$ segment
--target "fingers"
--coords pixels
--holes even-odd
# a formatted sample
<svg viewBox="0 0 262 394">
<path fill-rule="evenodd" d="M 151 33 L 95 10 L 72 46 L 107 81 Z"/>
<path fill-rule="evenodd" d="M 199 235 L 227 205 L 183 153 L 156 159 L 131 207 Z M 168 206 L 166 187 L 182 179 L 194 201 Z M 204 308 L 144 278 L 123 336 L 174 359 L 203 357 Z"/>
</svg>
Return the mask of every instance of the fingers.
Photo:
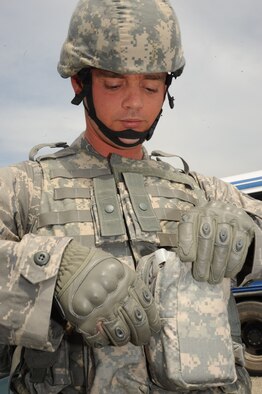
<svg viewBox="0 0 262 394">
<path fill-rule="evenodd" d="M 235 276 L 241 269 L 244 262 L 246 258 L 247 253 L 249 244 L 250 244 L 250 239 L 249 234 L 241 230 L 236 230 L 233 238 L 231 251 L 229 256 L 227 268 L 225 272 L 225 277 L 229 277 L 231 278 Z"/>
<path fill-rule="evenodd" d="M 179 224 L 178 229 L 178 251 L 181 261 L 185 262 L 196 261 L 198 242 L 198 212 L 192 210 L 192 211 L 183 215 Z"/>
<path fill-rule="evenodd" d="M 113 320 L 109 321 L 103 321 L 102 324 L 102 328 L 109 340 L 109 344 L 112 345 L 118 346 L 122 346 L 126 344 L 130 341 L 131 337 L 131 333 L 130 326 L 126 321 L 122 314 L 121 307 L 119 307 L 118 312 L 118 316 L 116 316 Z"/>
<path fill-rule="evenodd" d="M 216 233 L 216 224 L 213 218 L 205 216 L 206 217 L 201 217 L 199 222 L 198 237 L 197 254 L 195 262 L 193 266 L 193 275 L 196 280 L 201 281 L 207 281 L 209 277 L 210 273 L 211 262 L 213 257 L 214 246 L 214 242 Z"/>
<path fill-rule="evenodd" d="M 223 202 L 218 201 L 209 203 L 202 207 L 195 207 L 183 215 L 178 227 L 178 254 L 182 262 L 193 262 L 193 275 L 196 280 L 201 281 L 207 281 L 213 284 L 220 283 L 224 277 L 234 277 L 241 269 L 245 261 L 249 245 L 254 235 L 254 225 L 252 220 L 244 210 Z"/>
<path fill-rule="evenodd" d="M 130 339 L 133 344 L 138 345 L 144 345 L 149 342 L 150 336 L 151 336 L 151 332 L 146 312 L 141 305 L 134 297 L 133 291 L 131 289 L 130 296 L 127 302 L 123 307 L 119 308 L 119 313 L 122 319 L 126 321 L 130 330 L 131 337 Z"/>
<path fill-rule="evenodd" d="M 89 336 L 84 333 L 84 338 L 89 345 L 95 347 L 100 347 L 108 345 L 121 346 L 126 345 L 130 340 L 134 345 L 141 346 L 146 344 L 150 341 L 151 332 L 157 332 L 160 330 L 161 326 L 159 315 L 152 295 L 141 279 L 137 278 L 133 285 L 127 289 L 128 294 L 122 302 L 115 306 L 110 314 L 110 318 L 106 318 L 96 324 L 97 333 L 93 336 Z"/>
<path fill-rule="evenodd" d="M 208 280 L 209 283 L 214 284 L 220 283 L 223 279 L 227 268 L 227 264 L 231 250 L 232 246 L 232 236 L 233 228 L 228 224 L 222 223 L 217 224 L 215 239 L 213 254 L 212 260 L 212 264 L 210 264 L 210 270 Z"/>
<path fill-rule="evenodd" d="M 102 331 L 101 328 L 97 331 L 95 335 L 89 335 L 85 332 L 87 331 L 82 331 L 79 327 L 77 330 L 83 337 L 85 341 L 90 347 L 99 348 L 110 345 L 110 340 L 107 334 Z"/>
<path fill-rule="evenodd" d="M 135 289 L 136 296 L 145 311 L 146 315 L 147 315 L 148 323 L 152 332 L 159 332 L 161 328 L 161 323 L 158 311 L 152 294 L 148 288 L 145 284 L 141 279 L 137 279 L 137 283 Z"/>
<path fill-rule="evenodd" d="M 235 222 L 231 225 L 227 223 L 217 223 L 217 219 L 210 220 L 212 219 L 203 216 L 200 220 L 199 237 L 197 253 L 197 258 L 193 265 L 193 275 L 196 280 L 201 281 L 207 281 L 211 284 L 216 284 L 221 282 L 224 277 L 232 277 L 239 272 L 239 270 L 242 266 L 247 252 L 246 241 L 246 237 L 243 232 L 236 229 Z"/>
<path fill-rule="evenodd" d="M 117 318 L 111 322 L 103 322 L 103 328 L 114 345 L 122 346 L 129 341 L 138 346 L 144 345 L 148 343 L 152 332 L 160 332 L 161 324 L 158 312 L 152 295 L 142 280 L 138 279 L 137 280 L 134 285 L 130 287 L 128 293 L 129 295 L 125 303 L 120 306 L 117 310 Z"/>
</svg>

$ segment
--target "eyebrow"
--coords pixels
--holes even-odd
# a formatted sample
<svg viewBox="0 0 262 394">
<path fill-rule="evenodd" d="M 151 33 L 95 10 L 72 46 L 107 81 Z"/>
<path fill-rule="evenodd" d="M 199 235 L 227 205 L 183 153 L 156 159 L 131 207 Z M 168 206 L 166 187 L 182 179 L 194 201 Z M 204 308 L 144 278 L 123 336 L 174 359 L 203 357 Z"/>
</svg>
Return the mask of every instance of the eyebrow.
<svg viewBox="0 0 262 394">
<path fill-rule="evenodd" d="M 151 74 L 145 74 L 145 79 L 154 80 L 165 80 L 166 78 L 166 73 L 153 73 Z"/>
<path fill-rule="evenodd" d="M 121 74 L 110 71 L 104 70 L 99 70 L 98 77 L 104 77 L 113 78 L 124 79 L 126 74 Z M 145 79 L 148 80 L 165 80 L 166 78 L 166 73 L 147 73 L 149 74 L 144 74 Z"/>
</svg>

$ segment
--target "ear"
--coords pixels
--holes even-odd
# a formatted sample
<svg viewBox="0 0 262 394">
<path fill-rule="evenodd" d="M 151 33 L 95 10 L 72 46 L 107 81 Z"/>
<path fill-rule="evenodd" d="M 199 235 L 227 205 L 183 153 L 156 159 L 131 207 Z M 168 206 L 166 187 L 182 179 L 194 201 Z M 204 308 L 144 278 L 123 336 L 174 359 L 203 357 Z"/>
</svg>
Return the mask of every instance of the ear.
<svg viewBox="0 0 262 394">
<path fill-rule="evenodd" d="M 75 93 L 75 94 L 79 94 L 82 90 L 82 84 L 78 76 L 76 75 L 75 75 L 71 77 L 71 82 L 73 89 Z"/>
</svg>

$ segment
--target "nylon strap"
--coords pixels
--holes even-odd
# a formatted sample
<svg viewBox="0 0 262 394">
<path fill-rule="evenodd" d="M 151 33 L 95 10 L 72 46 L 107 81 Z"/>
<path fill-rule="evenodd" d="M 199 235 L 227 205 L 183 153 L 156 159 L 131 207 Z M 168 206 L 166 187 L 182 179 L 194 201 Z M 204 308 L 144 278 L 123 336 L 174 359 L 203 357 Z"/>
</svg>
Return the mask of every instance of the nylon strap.
<svg viewBox="0 0 262 394">
<path fill-rule="evenodd" d="M 163 162 L 159 162 L 144 160 L 138 160 L 124 159 L 116 155 L 112 155 L 110 159 L 110 164 L 117 183 L 122 181 L 122 173 L 137 173 L 146 176 L 158 177 L 159 178 L 184 184 L 192 189 L 196 187 L 193 179 L 188 175 L 181 173 L 177 172 L 171 167 L 167 164 Z"/>
<path fill-rule="evenodd" d="M 73 236 L 75 241 L 79 242 L 82 245 L 86 247 L 93 247 L 95 243 L 95 237 L 92 233 L 92 235 L 75 235 Z"/>
<path fill-rule="evenodd" d="M 142 174 L 132 173 L 123 173 L 123 175 L 130 197 L 134 211 L 136 215 L 138 221 L 143 231 L 153 232 L 161 230 L 160 224 L 155 214 L 148 195 L 145 189 L 144 182 L 144 178 Z"/>
<path fill-rule="evenodd" d="M 174 247 L 174 248 L 178 247 L 178 238 L 176 233 L 157 233 L 160 243 L 160 247 Z"/>
<path fill-rule="evenodd" d="M 183 169 L 186 174 L 190 173 L 189 172 L 189 167 L 187 162 L 180 156 L 173 154 L 166 153 L 160 150 L 159 150 L 152 151 L 151 156 L 151 157 L 154 156 L 158 158 L 161 157 L 173 157 L 178 158 L 182 161 L 184 169 L 183 167 Z"/>
<path fill-rule="evenodd" d="M 109 168 L 100 168 L 80 169 L 73 169 L 55 168 L 50 171 L 50 178 L 53 179 L 59 177 L 71 179 L 76 178 L 85 178 L 89 179 L 94 178 L 105 175 L 110 174 L 110 172 Z"/>
<path fill-rule="evenodd" d="M 49 212 L 43 213 L 39 215 L 38 225 L 38 229 L 39 228 L 51 225 L 63 225 L 67 223 L 78 222 L 92 222 L 92 219 L 91 212 L 87 210 L 80 210 L 82 211 L 74 210 L 68 210 L 70 211 L 53 212 Z"/>
<path fill-rule="evenodd" d="M 176 198 L 183 201 L 188 202 L 194 205 L 198 205 L 198 199 L 195 198 L 191 195 L 181 190 L 177 190 L 171 189 L 167 187 L 159 185 L 160 186 L 155 185 L 151 185 L 146 187 L 147 190 L 150 195 L 154 197 L 159 197 Z"/>
<path fill-rule="evenodd" d="M 228 303 L 228 315 L 231 332 L 232 339 L 239 343 L 241 343 L 241 326 L 238 311 L 234 297 L 231 293 L 230 296 Z"/>
<path fill-rule="evenodd" d="M 79 188 L 65 187 L 63 188 L 58 188 L 54 189 L 54 200 L 62 200 L 67 198 L 71 199 L 82 198 L 89 198 L 91 197 L 90 190 L 87 188 Z"/>
<path fill-rule="evenodd" d="M 101 230 L 101 236 L 116 236 L 125 234 L 125 225 L 120 210 L 116 187 L 115 182 L 113 175 L 101 177 L 94 179 L 94 192 L 97 205 L 99 221 Z"/>
<path fill-rule="evenodd" d="M 67 148 L 68 146 L 69 145 L 65 142 L 58 142 L 56 143 L 47 143 L 39 144 L 35 146 L 30 150 L 29 155 L 29 160 L 34 161 L 35 159 L 35 157 L 39 151 L 40 150 L 43 148 L 49 147 L 50 148 Z"/>
<path fill-rule="evenodd" d="M 177 209 L 171 208 L 155 208 L 154 211 L 156 215 L 159 220 L 174 221 L 180 221 L 183 211 Z"/>
</svg>

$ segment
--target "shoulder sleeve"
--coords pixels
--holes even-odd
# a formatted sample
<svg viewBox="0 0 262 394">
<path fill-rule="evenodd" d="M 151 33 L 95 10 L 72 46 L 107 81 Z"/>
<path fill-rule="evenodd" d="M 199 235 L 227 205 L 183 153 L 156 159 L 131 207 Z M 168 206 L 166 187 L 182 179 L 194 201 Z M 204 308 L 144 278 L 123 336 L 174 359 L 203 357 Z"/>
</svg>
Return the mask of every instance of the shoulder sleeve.
<svg viewBox="0 0 262 394">
<path fill-rule="evenodd" d="M 245 284 L 249 281 L 262 279 L 262 201 L 254 199 L 248 195 L 241 192 L 234 186 L 223 181 L 215 177 L 206 177 L 200 174 L 192 173 L 192 175 L 198 183 L 201 188 L 205 193 L 208 201 L 218 200 L 223 201 L 244 209 L 253 219 L 256 225 L 256 229 L 254 242 L 252 245 L 253 249 L 249 251 L 246 263 L 244 267 L 245 273 L 241 271 L 240 280 L 241 284 Z"/>
<path fill-rule="evenodd" d="M 1 266 L 0 285 L 0 332 L 1 342 L 46 350 L 52 350 L 54 346 L 52 342 L 49 324 L 56 276 L 64 250 L 71 238 L 46 237 L 30 234 L 30 227 L 33 221 L 33 217 L 38 208 L 41 185 L 41 174 L 37 163 L 26 162 L 15 166 L 0 170 L 0 262 Z M 38 183 L 33 182 L 36 176 Z"/>
<path fill-rule="evenodd" d="M 24 162 L 17 165 L 0 169 L 0 222 L 2 231 L 1 234 L 1 238 L 17 241 L 23 237 L 23 235 L 30 231 L 33 219 L 33 215 L 38 213 L 33 211 L 38 209 L 41 196 L 41 182 L 42 176 L 39 164 L 31 162 Z"/>
</svg>

